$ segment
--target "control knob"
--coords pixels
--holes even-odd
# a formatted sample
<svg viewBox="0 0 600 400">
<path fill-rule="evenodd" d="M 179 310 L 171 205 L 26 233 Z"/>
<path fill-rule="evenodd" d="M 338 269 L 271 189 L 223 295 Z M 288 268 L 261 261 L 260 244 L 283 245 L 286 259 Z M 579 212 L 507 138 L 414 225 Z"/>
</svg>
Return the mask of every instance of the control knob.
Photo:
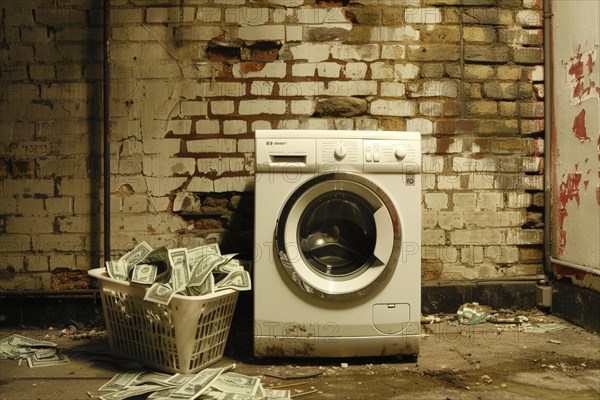
<svg viewBox="0 0 600 400">
<path fill-rule="evenodd" d="M 395 155 L 396 159 L 401 160 L 405 158 L 407 154 L 405 150 L 401 147 L 396 147 L 394 151 L 394 157 Z"/>
<path fill-rule="evenodd" d="M 347 155 L 347 151 L 345 147 L 342 144 L 338 144 L 335 149 L 334 151 L 334 155 L 336 159 L 341 160 Z"/>
</svg>

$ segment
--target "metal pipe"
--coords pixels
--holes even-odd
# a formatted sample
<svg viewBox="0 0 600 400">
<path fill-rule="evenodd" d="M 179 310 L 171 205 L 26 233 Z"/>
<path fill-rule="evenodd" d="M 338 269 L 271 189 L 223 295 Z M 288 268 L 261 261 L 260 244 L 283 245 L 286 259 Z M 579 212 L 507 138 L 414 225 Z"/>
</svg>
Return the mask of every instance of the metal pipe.
<svg viewBox="0 0 600 400">
<path fill-rule="evenodd" d="M 51 298 L 66 298 L 70 299 L 75 298 L 95 298 L 99 297 L 99 289 L 75 289 L 73 290 L 28 290 L 6 291 L 0 291 L 0 298 L 28 297 Z"/>
<path fill-rule="evenodd" d="M 570 268 L 592 274 L 592 275 L 596 275 L 600 276 L 600 270 L 589 267 L 568 262 L 556 259 L 549 257 L 550 265 L 554 264 L 567 267 Z"/>
<path fill-rule="evenodd" d="M 104 0 L 103 17 L 103 41 L 104 45 L 103 66 L 103 200 L 103 216 L 104 260 L 109 262 L 111 254 L 110 231 L 111 231 L 110 218 L 111 214 L 110 201 L 111 194 L 110 179 L 110 77 L 110 0 Z"/>
<path fill-rule="evenodd" d="M 551 61 L 552 60 L 551 9 L 550 0 L 543 0 L 543 25 L 544 89 L 544 174 L 544 268 L 547 274 L 551 273 L 551 194 L 551 182 L 552 162 L 551 158 L 552 124 L 552 103 L 553 95 Z"/>
</svg>

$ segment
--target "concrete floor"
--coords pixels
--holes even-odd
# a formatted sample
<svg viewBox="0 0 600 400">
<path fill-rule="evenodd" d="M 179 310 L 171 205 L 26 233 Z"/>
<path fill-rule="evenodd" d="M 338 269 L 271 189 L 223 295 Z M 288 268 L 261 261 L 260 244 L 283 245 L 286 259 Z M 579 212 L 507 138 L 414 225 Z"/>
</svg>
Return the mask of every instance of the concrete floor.
<svg viewBox="0 0 600 400">
<path fill-rule="evenodd" d="M 404 360 L 393 357 L 350 359 L 255 359 L 249 354 L 247 346 L 239 344 L 239 335 L 232 335 L 226 355 L 213 366 L 224 366 L 233 362 L 237 363 L 236 372 L 249 375 L 262 376 L 269 373 L 290 376 L 317 373 L 322 375 L 306 379 L 285 380 L 264 376 L 262 382 L 265 387 L 288 385 L 294 395 L 301 399 L 562 399 L 600 399 L 600 336 L 589 332 L 555 317 L 534 312 L 529 321 L 547 323 L 551 322 L 564 324 L 566 329 L 543 333 L 525 333 L 518 325 L 484 323 L 474 326 L 458 325 L 456 321 L 444 320 L 440 323 L 423 325 L 423 334 L 420 354 L 417 360 Z M 0 330 L 0 339 L 15 332 L 33 338 L 54 341 L 72 361 L 62 366 L 37 368 L 21 367 L 16 360 L 0 360 L 0 399 L 12 400 L 35 399 L 87 399 L 100 394 L 97 389 L 119 372 L 131 369 L 131 365 L 109 356 L 106 334 L 95 338 L 75 340 L 73 336 L 57 336 L 58 330 L 13 330 L 6 328 Z M 302 395 L 314 390 L 318 392 Z"/>
</svg>

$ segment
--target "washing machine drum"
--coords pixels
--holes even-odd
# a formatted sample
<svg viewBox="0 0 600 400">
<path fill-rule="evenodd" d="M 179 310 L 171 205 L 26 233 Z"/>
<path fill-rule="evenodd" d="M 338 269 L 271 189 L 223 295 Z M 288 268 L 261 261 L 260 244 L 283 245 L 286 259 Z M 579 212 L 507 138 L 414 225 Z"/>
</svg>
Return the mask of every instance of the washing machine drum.
<svg viewBox="0 0 600 400">
<path fill-rule="evenodd" d="M 378 286 L 393 272 L 399 259 L 401 239 L 398 215 L 390 199 L 381 188 L 362 176 L 348 173 L 330 173 L 318 176 L 304 183 L 289 197 L 280 213 L 275 234 L 278 254 L 282 265 L 289 278 L 303 291 L 316 297 L 331 300 L 350 300 L 362 297 L 377 290 Z"/>
</svg>

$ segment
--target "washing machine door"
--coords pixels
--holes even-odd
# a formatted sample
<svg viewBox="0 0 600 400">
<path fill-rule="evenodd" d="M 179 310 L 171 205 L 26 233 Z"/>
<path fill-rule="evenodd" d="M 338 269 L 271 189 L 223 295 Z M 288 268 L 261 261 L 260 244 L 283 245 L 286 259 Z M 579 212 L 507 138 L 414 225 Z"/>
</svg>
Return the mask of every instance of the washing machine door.
<svg viewBox="0 0 600 400">
<path fill-rule="evenodd" d="M 374 291 L 395 269 L 400 255 L 401 239 L 398 214 L 392 202 L 385 192 L 371 181 L 361 176 L 349 173 L 328 173 L 313 178 L 301 185 L 287 200 L 280 214 L 275 233 L 277 250 L 281 264 L 289 277 L 299 288 L 313 296 L 323 299 L 345 301 L 360 298 Z"/>
</svg>

